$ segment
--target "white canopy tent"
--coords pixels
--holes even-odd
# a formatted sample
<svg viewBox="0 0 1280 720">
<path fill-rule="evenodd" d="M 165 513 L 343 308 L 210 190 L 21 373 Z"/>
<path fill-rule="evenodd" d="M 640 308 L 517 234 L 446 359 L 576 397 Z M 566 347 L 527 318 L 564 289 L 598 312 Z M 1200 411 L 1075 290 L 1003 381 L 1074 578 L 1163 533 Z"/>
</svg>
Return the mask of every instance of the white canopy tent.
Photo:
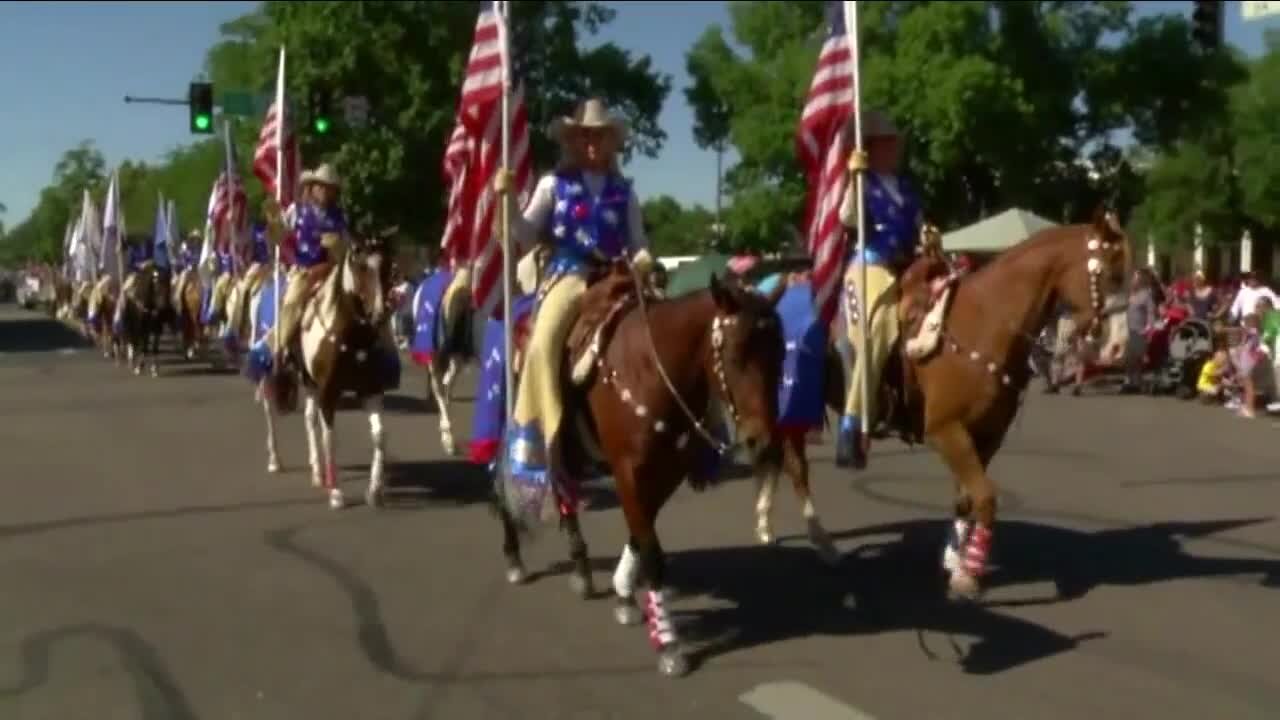
<svg viewBox="0 0 1280 720">
<path fill-rule="evenodd" d="M 1057 224 L 1028 211 L 1013 208 L 974 224 L 943 235 L 942 243 L 944 252 L 987 253 L 996 253 L 1004 251 L 1029 237 L 1033 233 L 1045 228 L 1058 226 Z"/>
</svg>

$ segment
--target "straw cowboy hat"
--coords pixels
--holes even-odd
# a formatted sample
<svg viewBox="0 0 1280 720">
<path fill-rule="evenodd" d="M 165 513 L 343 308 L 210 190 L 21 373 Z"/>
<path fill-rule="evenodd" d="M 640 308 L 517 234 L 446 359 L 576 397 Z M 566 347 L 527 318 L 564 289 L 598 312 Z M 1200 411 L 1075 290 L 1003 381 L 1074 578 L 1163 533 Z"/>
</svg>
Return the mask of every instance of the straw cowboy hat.
<svg viewBox="0 0 1280 720">
<path fill-rule="evenodd" d="M 614 131 L 620 144 L 628 138 L 628 128 L 625 122 L 611 113 L 600 98 L 592 98 L 580 103 L 572 116 L 563 116 L 552 121 L 548 129 L 548 135 L 559 142 L 564 143 L 570 131 L 589 128 L 608 128 Z"/>
<path fill-rule="evenodd" d="M 303 185 L 317 183 L 337 188 L 341 188 L 341 180 L 332 166 L 327 163 L 323 163 L 318 169 L 304 171 L 301 175 L 300 180 Z"/>
</svg>

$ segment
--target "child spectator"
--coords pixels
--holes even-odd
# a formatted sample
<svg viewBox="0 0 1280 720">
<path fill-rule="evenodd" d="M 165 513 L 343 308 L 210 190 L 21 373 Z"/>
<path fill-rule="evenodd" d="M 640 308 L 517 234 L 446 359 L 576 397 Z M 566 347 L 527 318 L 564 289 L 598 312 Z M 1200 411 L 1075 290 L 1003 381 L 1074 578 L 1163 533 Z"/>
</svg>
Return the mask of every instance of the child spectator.
<svg viewBox="0 0 1280 720">
<path fill-rule="evenodd" d="M 1201 400 L 1206 403 L 1218 403 L 1225 399 L 1226 384 L 1230 370 L 1230 364 L 1228 353 L 1224 350 L 1218 350 L 1202 365 L 1197 384 L 1197 391 Z"/>
</svg>

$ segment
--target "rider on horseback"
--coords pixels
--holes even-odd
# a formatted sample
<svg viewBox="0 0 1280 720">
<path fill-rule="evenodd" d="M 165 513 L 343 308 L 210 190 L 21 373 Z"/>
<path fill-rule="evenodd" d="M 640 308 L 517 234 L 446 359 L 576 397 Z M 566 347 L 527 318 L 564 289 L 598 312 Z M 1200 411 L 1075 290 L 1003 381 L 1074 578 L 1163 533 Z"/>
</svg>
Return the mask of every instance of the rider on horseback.
<svg viewBox="0 0 1280 720">
<path fill-rule="evenodd" d="M 550 132 L 563 148 L 560 166 L 540 180 L 522 216 L 512 213 L 514 240 L 526 246 L 540 235 L 553 244 L 523 361 L 507 453 L 513 474 L 531 480 L 545 478 L 549 469 L 561 470 L 555 449 L 564 409 L 560 391 L 561 369 L 568 337 L 579 312 L 589 270 L 630 254 L 637 271 L 646 275 L 653 264 L 643 226 L 640 203 L 630 182 L 622 176 L 615 156 L 628 136 L 625 123 L 610 114 L 602 100 L 590 99 L 579 105 L 573 117 L 564 117 L 551 124 Z M 508 193 L 510 178 L 500 173 L 494 188 L 500 193 Z"/>
<path fill-rule="evenodd" d="M 278 208 L 269 200 L 267 204 L 268 221 L 272 226 L 276 237 L 283 235 L 282 224 L 290 226 L 296 236 L 296 265 L 290 273 L 288 287 L 281 304 L 277 327 L 281 339 L 280 349 L 284 356 L 276 358 L 277 365 L 291 353 L 301 321 L 303 304 L 340 258 L 349 236 L 345 214 L 338 204 L 338 194 L 342 184 L 332 165 L 324 164 L 316 170 L 303 172 L 301 179 L 302 197 L 281 216 Z"/>
<path fill-rule="evenodd" d="M 852 252 L 845 277 L 845 315 L 848 338 L 856 353 L 851 381 L 846 390 L 846 402 L 837 437 L 836 464 L 842 467 L 865 468 L 870 439 L 861 433 L 863 423 L 875 423 L 878 416 L 873 401 L 878 395 L 882 372 L 898 337 L 898 278 L 914 258 L 923 227 L 922 204 L 913 186 L 900 175 L 901 143 L 899 133 L 887 116 L 868 109 L 861 114 L 865 151 L 852 151 L 848 166 L 851 173 L 863 173 L 865 193 L 865 252 L 861 261 L 856 255 L 856 246 L 850 242 Z M 856 230 L 860 221 L 856 209 L 856 185 L 851 179 L 840 209 L 841 223 L 852 232 Z M 870 343 L 862 337 L 858 314 L 862 312 L 859 288 L 863 261 L 866 267 L 866 302 L 870 309 L 867 326 Z M 862 398 L 862 373 L 867 373 L 868 398 Z M 852 133 L 852 118 L 847 130 Z"/>
</svg>

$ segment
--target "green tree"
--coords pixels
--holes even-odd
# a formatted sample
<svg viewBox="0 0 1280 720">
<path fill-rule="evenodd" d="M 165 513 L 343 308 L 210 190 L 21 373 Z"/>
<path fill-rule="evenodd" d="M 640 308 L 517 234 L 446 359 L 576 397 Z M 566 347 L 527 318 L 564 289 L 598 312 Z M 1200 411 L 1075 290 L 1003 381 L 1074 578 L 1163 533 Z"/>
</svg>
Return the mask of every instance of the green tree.
<svg viewBox="0 0 1280 720">
<path fill-rule="evenodd" d="M 700 206 L 685 208 L 671 196 L 661 195 L 649 199 L 643 205 L 643 215 L 648 231 L 652 252 L 657 256 L 697 254 L 706 252 L 714 217 L 708 210 Z"/>
<path fill-rule="evenodd" d="M 883 2 L 865 4 L 860 20 L 863 105 L 885 109 L 905 132 L 907 169 L 922 185 L 930 219 L 951 228 L 1014 205 L 1056 218 L 1085 216 L 1101 199 L 1133 201 L 1134 171 L 1113 141 L 1116 131 L 1129 130 L 1141 141 L 1168 144 L 1198 125 L 1211 125 L 1223 95 L 1208 81 L 1230 75 L 1234 67 L 1229 57 L 1199 54 L 1187 39 L 1186 21 L 1172 16 L 1134 22 L 1128 2 L 1071 3 L 1013 1 L 956 3 Z M 794 135 L 822 39 L 822 3 L 740 2 L 730 6 L 731 29 L 736 51 L 718 27 L 709 28 L 689 52 L 688 61 L 698 92 L 690 91 L 690 101 L 708 106 L 694 113 L 705 136 L 716 106 L 733 108 L 728 137 L 742 159 L 728 175 L 733 202 L 728 221 L 739 242 L 767 247 L 785 237 L 776 228 L 798 225 L 805 189 L 795 154 Z M 1091 179 L 1085 161 L 1093 161 L 1102 181 Z M 1127 190 L 1118 194 L 1110 184 L 1116 178 Z"/>
<path fill-rule="evenodd" d="M 290 98 L 307 98 L 311 88 L 324 88 L 336 96 L 359 95 L 369 99 L 372 118 L 367 128 L 338 127 L 324 137 L 303 136 L 302 154 L 309 167 L 326 160 L 337 165 L 347 186 L 346 199 L 357 221 L 399 226 L 418 242 L 438 241 L 446 194 L 440 167 L 448 135 L 452 131 L 462 75 L 475 26 L 478 3 L 400 2 L 266 2 L 255 12 L 222 26 L 223 40 L 210 50 L 205 64 L 214 84 L 229 89 L 267 90 L 273 85 L 278 46 L 288 47 L 287 70 Z M 531 2 L 512 3 L 514 73 L 525 82 L 535 167 L 547 167 L 556 151 L 542 130 L 553 116 L 569 112 L 576 101 L 589 94 L 601 95 L 627 118 L 633 131 L 627 151 L 655 157 L 665 137 L 656 120 L 670 87 L 670 79 L 652 69 L 649 57 L 635 57 L 610 43 L 587 49 L 582 41 L 612 19 L 614 12 L 595 3 Z M 252 137 L 247 131 L 236 139 L 251 149 Z"/>
</svg>

